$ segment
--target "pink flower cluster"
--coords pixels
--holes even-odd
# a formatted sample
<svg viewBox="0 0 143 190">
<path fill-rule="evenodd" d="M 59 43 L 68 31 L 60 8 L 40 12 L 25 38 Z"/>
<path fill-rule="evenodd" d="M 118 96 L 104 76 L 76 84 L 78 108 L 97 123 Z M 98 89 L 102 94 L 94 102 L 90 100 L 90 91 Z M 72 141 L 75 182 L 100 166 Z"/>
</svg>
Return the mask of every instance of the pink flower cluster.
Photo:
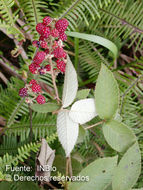
<svg viewBox="0 0 143 190">
<path fill-rule="evenodd" d="M 61 19 L 57 21 L 56 19 L 52 19 L 51 17 L 47 16 L 43 19 L 43 23 L 38 23 L 36 27 L 36 30 L 39 34 L 39 40 L 34 40 L 32 44 L 33 44 L 33 46 L 37 47 L 37 52 L 33 59 L 32 63 L 29 66 L 29 71 L 33 74 L 42 74 L 51 73 L 51 63 L 49 63 L 49 58 L 52 62 L 52 65 L 54 69 L 54 72 L 59 73 L 59 72 L 63 73 L 65 72 L 66 62 L 67 55 L 63 48 L 64 47 L 63 42 L 67 40 L 67 35 L 66 37 L 65 30 L 67 29 L 69 22 L 65 19 Z M 31 103 L 35 98 L 38 104 L 45 104 L 45 97 L 40 93 L 42 93 L 40 85 L 38 84 L 36 80 L 32 79 L 29 83 L 25 85 L 25 87 L 20 89 L 18 94 L 22 97 L 27 97 L 26 100 L 27 103 Z M 29 94 L 30 96 L 31 94 L 35 97 L 32 99 L 28 98 Z"/>
</svg>

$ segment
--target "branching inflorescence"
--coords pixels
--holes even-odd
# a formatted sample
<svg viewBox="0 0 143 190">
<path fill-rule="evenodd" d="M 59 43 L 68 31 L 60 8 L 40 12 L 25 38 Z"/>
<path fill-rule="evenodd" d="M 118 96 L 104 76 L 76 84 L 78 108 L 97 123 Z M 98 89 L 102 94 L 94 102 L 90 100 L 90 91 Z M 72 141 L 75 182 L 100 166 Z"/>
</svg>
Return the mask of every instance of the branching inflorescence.
<svg viewBox="0 0 143 190">
<path fill-rule="evenodd" d="M 33 47 L 37 47 L 37 51 L 34 57 L 32 62 L 29 66 L 29 71 L 33 74 L 39 75 L 43 75 L 47 73 L 51 74 L 53 81 L 53 85 L 55 82 L 55 76 L 57 76 L 59 72 L 64 73 L 67 59 L 67 55 L 63 48 L 64 46 L 63 41 L 67 41 L 67 35 L 66 37 L 65 30 L 67 29 L 69 22 L 65 19 L 61 19 L 57 21 L 57 19 L 52 19 L 51 17 L 47 16 L 43 19 L 43 23 L 38 23 L 36 27 L 36 31 L 40 34 L 39 40 L 34 40 L 33 43 Z M 43 104 L 46 102 L 45 98 L 42 94 L 41 86 L 38 83 L 35 79 L 33 79 L 29 82 L 30 83 L 25 85 L 25 87 L 20 89 L 18 94 L 22 97 L 27 97 L 26 100 L 27 103 L 32 103 L 35 98 L 38 104 Z M 56 92 L 56 86 L 55 88 L 56 97 L 58 100 L 58 96 Z M 32 96 L 34 98 L 28 98 L 28 96 Z"/>
</svg>

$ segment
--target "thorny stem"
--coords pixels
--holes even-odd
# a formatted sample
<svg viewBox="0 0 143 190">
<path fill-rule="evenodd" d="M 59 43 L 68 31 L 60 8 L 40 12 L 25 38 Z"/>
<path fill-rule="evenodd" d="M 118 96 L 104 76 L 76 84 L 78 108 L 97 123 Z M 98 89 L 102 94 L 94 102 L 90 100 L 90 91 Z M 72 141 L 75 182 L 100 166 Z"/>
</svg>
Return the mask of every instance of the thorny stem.
<svg viewBox="0 0 143 190">
<path fill-rule="evenodd" d="M 102 120 L 104 121 L 101 121 L 97 123 L 92 125 L 85 128 L 85 130 L 90 129 L 94 127 L 104 123 L 106 121 Z"/>
<path fill-rule="evenodd" d="M 51 66 L 51 74 L 53 83 L 56 96 L 57 102 L 59 105 L 59 99 L 60 101 L 58 91 L 56 84 L 55 77 L 53 70 L 53 67 L 52 60 L 53 59 L 49 58 L 49 62 Z"/>
</svg>

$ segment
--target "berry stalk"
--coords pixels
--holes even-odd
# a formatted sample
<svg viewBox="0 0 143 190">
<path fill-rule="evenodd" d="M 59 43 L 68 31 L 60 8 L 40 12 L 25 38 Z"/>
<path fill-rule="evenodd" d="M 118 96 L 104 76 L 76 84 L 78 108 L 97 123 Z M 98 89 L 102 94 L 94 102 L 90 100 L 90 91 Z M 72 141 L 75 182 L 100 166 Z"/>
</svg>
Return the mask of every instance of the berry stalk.
<svg viewBox="0 0 143 190">
<path fill-rule="evenodd" d="M 53 67 L 52 60 L 53 59 L 49 58 L 49 62 L 51 67 L 51 75 L 54 88 L 57 102 L 58 104 L 60 101 L 60 100 L 57 87 L 56 84 L 56 79 L 55 81 L 56 78 L 54 74 Z"/>
</svg>

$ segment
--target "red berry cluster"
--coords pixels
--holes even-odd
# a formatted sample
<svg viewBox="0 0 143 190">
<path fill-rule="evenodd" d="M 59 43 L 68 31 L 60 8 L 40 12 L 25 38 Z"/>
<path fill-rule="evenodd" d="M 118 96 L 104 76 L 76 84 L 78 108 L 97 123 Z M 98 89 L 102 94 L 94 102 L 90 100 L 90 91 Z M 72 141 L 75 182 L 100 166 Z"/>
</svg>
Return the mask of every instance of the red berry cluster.
<svg viewBox="0 0 143 190">
<path fill-rule="evenodd" d="M 63 48 L 64 47 L 63 42 L 67 40 L 67 35 L 66 37 L 65 31 L 67 28 L 69 23 L 68 22 L 66 19 L 61 19 L 57 21 L 48 16 L 46 16 L 43 20 L 43 22 L 42 23 L 38 23 L 36 27 L 36 31 L 38 32 L 40 36 L 38 41 L 36 40 L 33 41 L 33 46 L 34 46 L 40 49 L 36 54 L 34 58 L 32 63 L 30 64 L 29 69 L 32 74 L 45 74 L 51 70 L 50 64 L 45 63 L 48 62 L 48 58 L 51 58 L 53 62 L 55 70 L 55 71 L 64 73 L 65 72 L 66 60 L 67 55 Z"/>
<path fill-rule="evenodd" d="M 69 22 L 65 19 L 61 19 L 57 21 L 56 19 L 52 19 L 51 17 L 47 16 L 43 19 L 43 23 L 38 23 L 36 27 L 36 30 L 39 34 L 39 40 L 34 40 L 32 44 L 33 44 L 33 46 L 37 47 L 37 52 L 33 59 L 32 63 L 29 66 L 29 71 L 33 74 L 38 74 L 42 75 L 47 73 L 51 73 L 51 62 L 54 69 L 55 74 L 58 74 L 59 72 L 63 73 L 65 72 L 66 62 L 67 55 L 63 48 L 64 47 L 63 42 L 67 40 L 67 35 L 66 37 L 65 30 L 67 29 Z M 29 83 L 25 85 L 25 87 L 20 89 L 18 94 L 22 97 L 26 97 L 26 102 L 31 104 L 33 100 L 36 99 L 36 101 L 40 104 L 44 104 L 45 102 L 45 98 L 41 93 L 41 88 L 39 84 L 38 84 L 36 80 L 32 79 Z M 33 98 L 28 97 L 33 95 Z"/>
<path fill-rule="evenodd" d="M 41 96 L 41 87 L 37 82 L 36 80 L 32 79 L 29 83 L 28 85 L 27 83 L 25 87 L 20 89 L 19 92 L 19 96 L 24 97 L 26 97 L 27 95 L 26 102 L 28 103 L 32 103 L 33 100 L 36 99 L 37 103 L 42 104 L 46 103 L 45 102 L 45 98 L 42 94 Z M 28 97 L 30 95 L 34 97 L 32 99 Z"/>
</svg>

